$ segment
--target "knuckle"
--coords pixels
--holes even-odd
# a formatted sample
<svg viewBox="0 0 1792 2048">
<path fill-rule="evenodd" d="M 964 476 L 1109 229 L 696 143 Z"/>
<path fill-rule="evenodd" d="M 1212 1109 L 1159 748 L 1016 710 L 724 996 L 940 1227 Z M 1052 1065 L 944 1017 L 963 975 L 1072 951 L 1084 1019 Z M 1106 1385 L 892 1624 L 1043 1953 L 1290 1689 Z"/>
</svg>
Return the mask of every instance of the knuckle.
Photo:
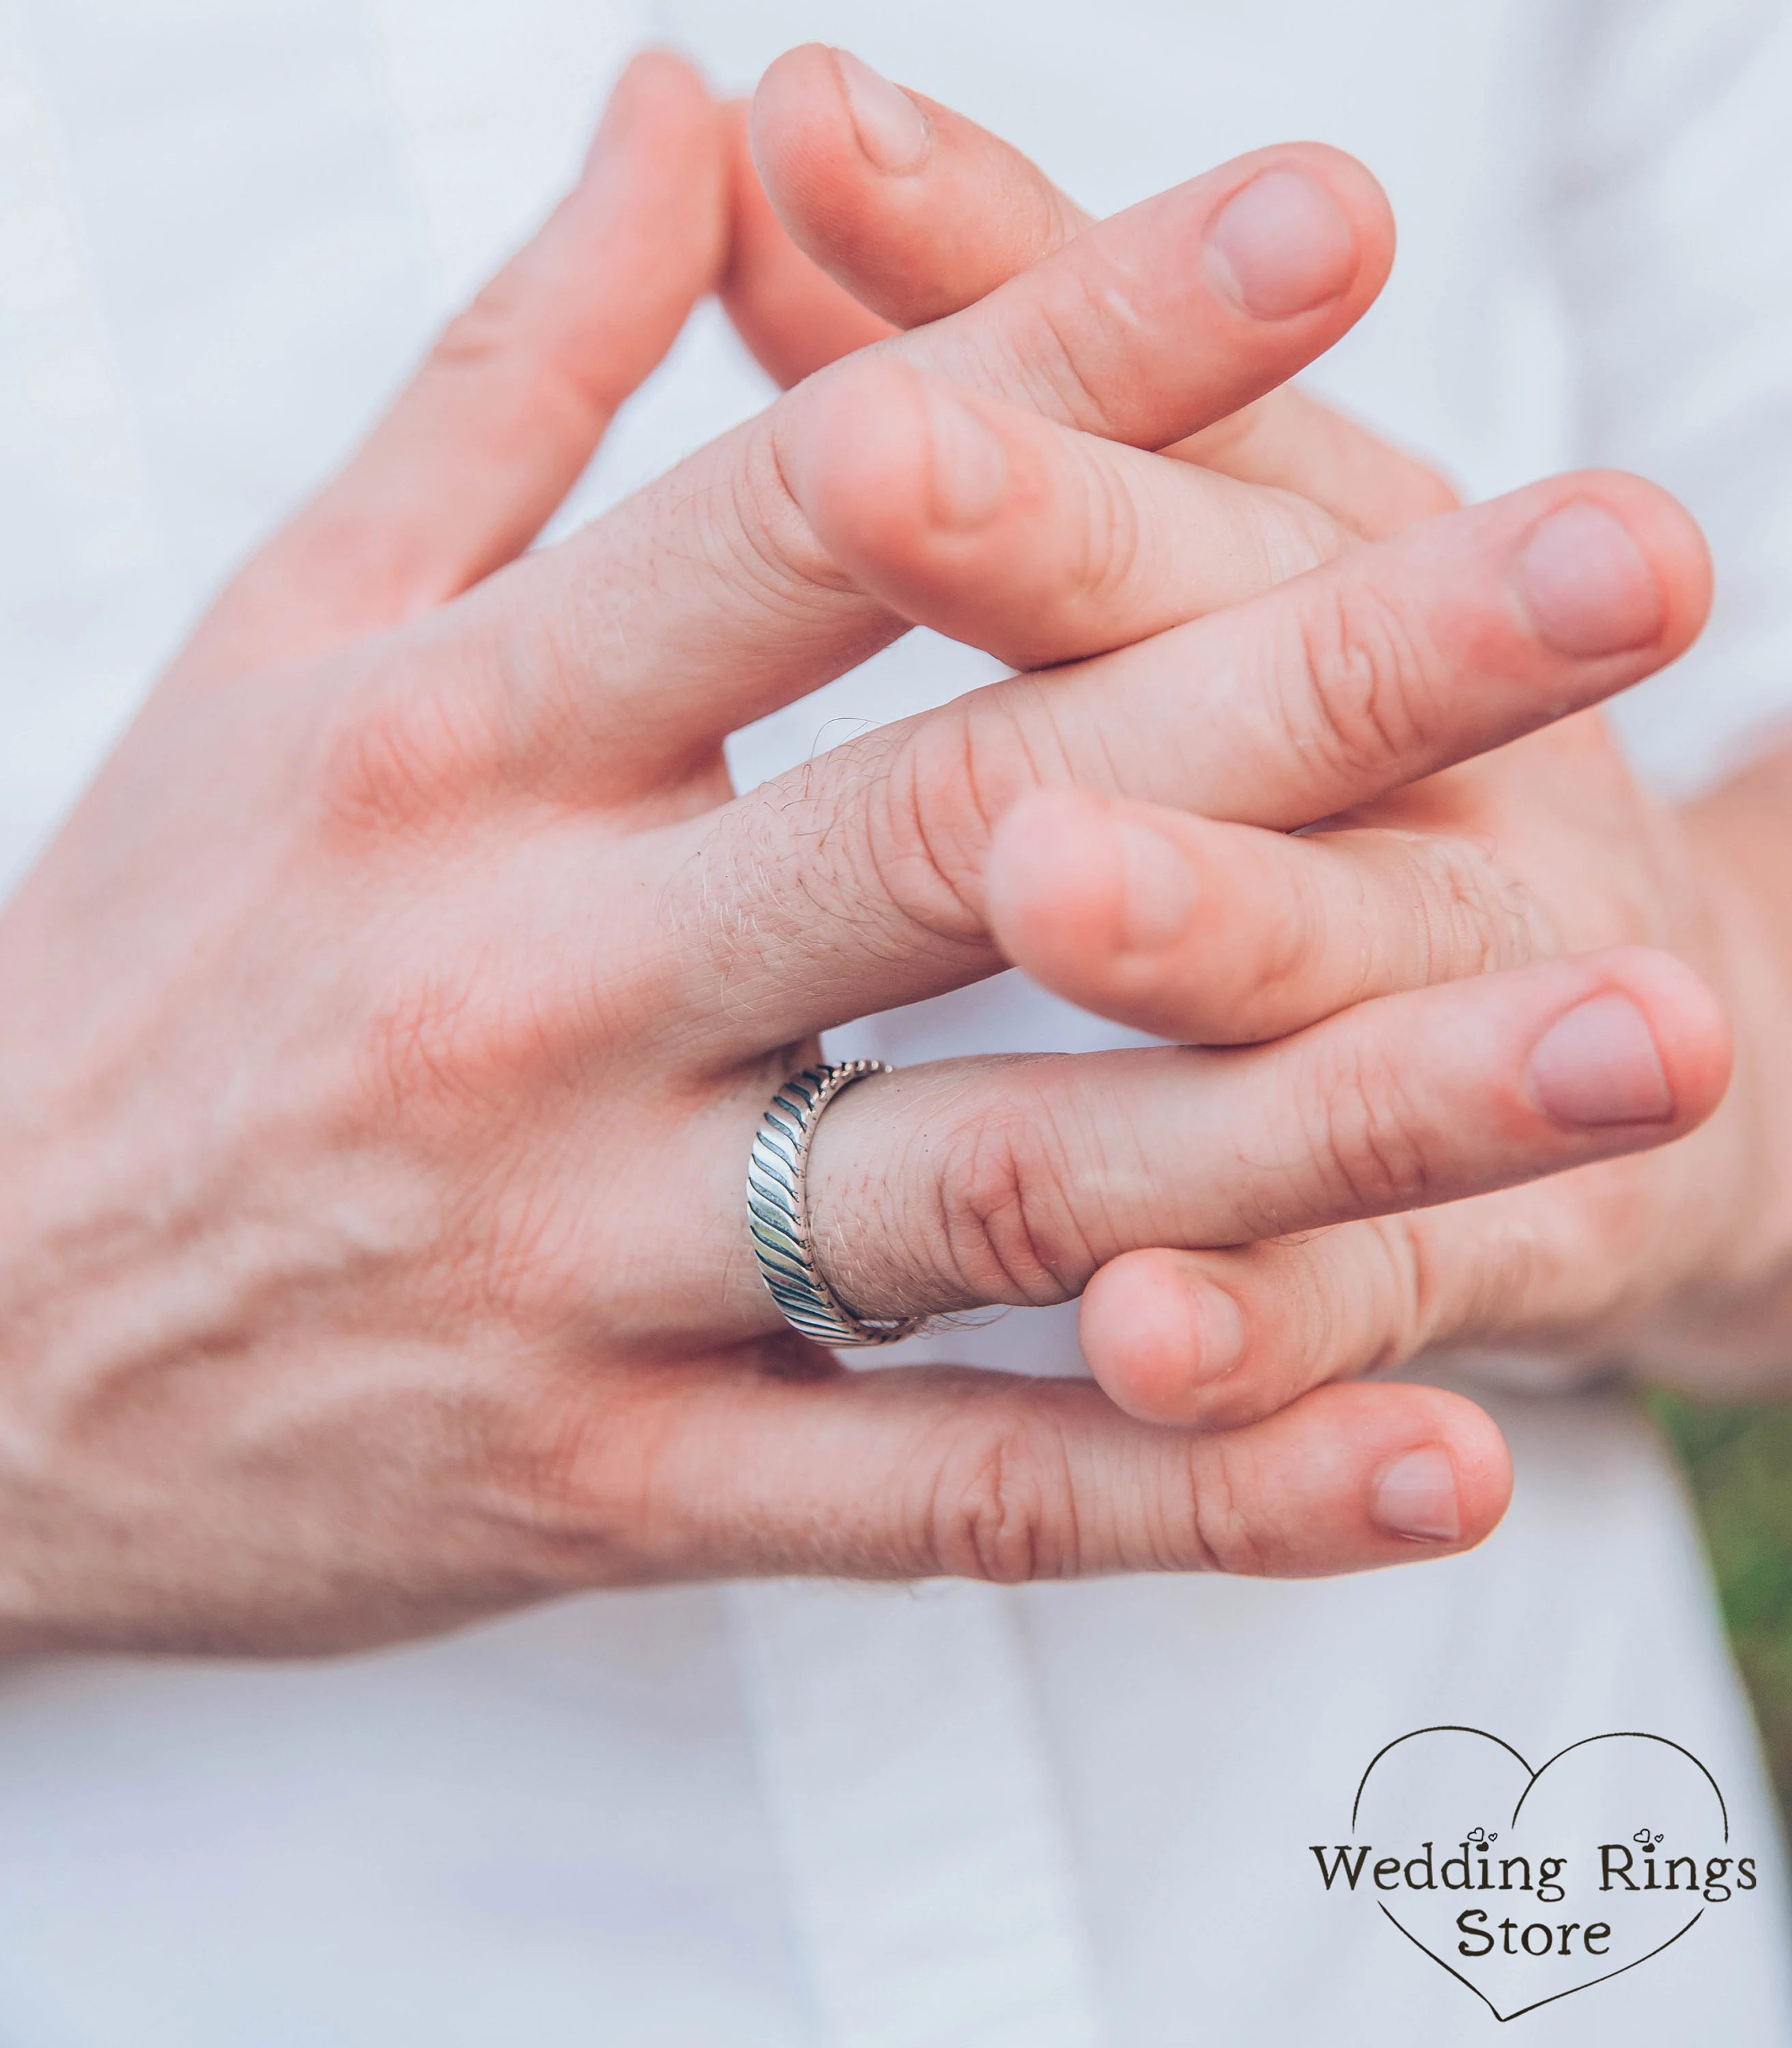
<svg viewBox="0 0 1792 2048">
<path fill-rule="evenodd" d="M 1236 1467 L 1237 1454 L 1222 1439 L 1208 1446 L 1190 1448 L 1189 1554 L 1181 1562 L 1181 1569 L 1204 1569 L 1232 1576 L 1258 1577 L 1271 1575 L 1277 1561 L 1261 1519 L 1248 1511 Z"/>
<path fill-rule="evenodd" d="M 515 1023 L 491 998 L 484 976 L 476 970 L 441 968 L 416 977 L 376 1008 L 367 1030 L 362 1057 L 363 1096 L 410 1121 L 434 1112 L 456 1119 L 500 1105 L 514 1092 L 521 1065 Z"/>
<path fill-rule="evenodd" d="M 355 702 L 333 722 L 324 737 L 318 793 L 325 838 L 358 848 L 368 839 L 409 833 L 456 819 L 496 756 L 500 743 L 488 711 L 475 692 L 456 688 L 450 679 L 407 689 L 401 685 L 379 689 L 369 701 Z"/>
<path fill-rule="evenodd" d="M 1367 1255 L 1337 1259 L 1323 1259 L 1311 1304 L 1316 1326 L 1348 1333 L 1344 1354 L 1334 1370 L 1337 1374 L 1356 1376 L 1396 1370 L 1415 1359 L 1433 1340 L 1444 1313 L 1443 1278 L 1422 1223 L 1408 1212 L 1370 1219 L 1360 1240 Z"/>
<path fill-rule="evenodd" d="M 981 1108 L 930 1150 L 934 1154 L 933 1200 L 943 1265 L 972 1301 L 1045 1306 L 1071 1298 L 1085 1285 L 1096 1263 L 1087 1234 L 1080 1228 L 1069 1195 L 1073 1177 L 1059 1119 L 1037 1090 L 1017 1085 L 999 1107 Z"/>
<path fill-rule="evenodd" d="M 1023 695 L 1034 687 L 1018 678 L 994 689 L 981 691 L 917 723 L 903 738 L 882 775 L 864 784 L 861 828 L 863 857 L 879 897 L 894 904 L 908 921 L 933 935 L 961 943 L 980 941 L 987 929 L 982 879 L 988 844 L 998 819 L 1025 789 L 1069 778 L 1061 763 L 1055 774 L 1045 768 L 1019 709 Z"/>
<path fill-rule="evenodd" d="M 582 1363 L 576 1371 L 550 1370 L 526 1399 L 513 1399 L 509 1424 L 488 1460 L 486 1490 L 499 1518 L 514 1524 L 534 1570 L 548 1581 L 588 1585 L 628 1579 L 647 1558 L 677 1548 L 675 1417 L 671 1404 L 628 1394 Z"/>
<path fill-rule="evenodd" d="M 1392 769 L 1407 766 L 1425 739 L 1425 696 L 1430 663 L 1429 650 L 1402 608 L 1367 583 L 1329 579 L 1317 581 L 1304 594 L 1294 613 L 1298 642 L 1293 692 L 1283 698 L 1284 711 L 1295 746 L 1320 758 L 1346 785 L 1378 782 Z"/>
<path fill-rule="evenodd" d="M 437 1116 L 456 1128 L 478 1119 L 521 1142 L 530 1110 L 551 1120 L 564 1113 L 549 1104 L 576 1103 L 625 1048 L 628 1057 L 654 1026 L 656 990 L 651 974 L 629 970 L 593 981 L 581 971 L 543 970 L 526 934 L 498 933 L 404 971 L 395 987 L 376 995 L 359 1041 L 357 1103 L 371 1106 L 383 1126 L 400 1117 L 415 1129 Z M 633 950 L 625 936 L 619 949 Z"/>
<path fill-rule="evenodd" d="M 524 324 L 524 308 L 513 277 L 502 271 L 479 289 L 475 297 L 449 319 L 436 340 L 428 367 L 460 374 L 483 374 L 514 355 Z"/>
<path fill-rule="evenodd" d="M 1405 842 L 1403 848 L 1414 883 L 1412 901 L 1419 973 L 1427 984 L 1488 972 L 1528 963 L 1545 948 L 1533 898 L 1514 879 L 1500 874 L 1486 852 L 1465 840 L 1418 835 Z"/>
<path fill-rule="evenodd" d="M 1280 584 L 1337 557 L 1345 549 L 1346 537 L 1337 520 L 1318 506 L 1289 491 L 1268 491 L 1260 495 L 1261 517 L 1256 529 L 1261 553 L 1261 574 L 1266 588 Z"/>
<path fill-rule="evenodd" d="M 1104 365 L 1100 385 L 1084 365 L 1084 336 L 1100 335 L 1108 344 L 1125 340 L 1139 324 L 1127 317 L 1136 297 L 1137 285 L 1092 245 L 1084 243 L 1076 262 L 1055 265 L 1037 274 L 1026 324 L 1008 346 L 1013 374 L 1002 379 L 1076 429 L 1123 440 L 1119 414 L 1104 392 L 1135 389 L 1131 380 Z"/>
<path fill-rule="evenodd" d="M 1076 533 L 1077 553 L 1071 567 L 1073 585 L 1080 601 L 1104 616 L 1124 601 L 1130 592 L 1144 580 L 1142 572 L 1145 535 L 1137 499 L 1104 445 L 1096 448 L 1080 442 L 1075 444 L 1084 511 Z"/>
<path fill-rule="evenodd" d="M 948 1456 L 928 1491 L 918 1549 L 943 1573 L 1003 1585 L 1070 1576 L 1077 1569 L 1072 1464 L 1063 1433 L 1054 1421 L 1043 1416 L 1007 1418 L 971 1449 Z"/>
<path fill-rule="evenodd" d="M 1354 1044 L 1337 1048 L 1315 1063 L 1311 1078 L 1301 1092 L 1300 1123 L 1305 1134 L 1303 1145 L 1318 1181 L 1317 1196 L 1328 1212 L 1342 1216 L 1373 1215 L 1392 1205 L 1429 1200 L 1437 1188 L 1429 1121 L 1412 1082 L 1396 1057 L 1374 1048 Z"/>
<path fill-rule="evenodd" d="M 855 588 L 853 580 L 823 546 L 795 494 L 786 469 L 781 440 L 786 409 L 776 406 L 743 429 L 722 471 L 720 489 L 701 493 L 693 502 L 703 557 L 715 564 L 732 589 L 758 601 L 774 619 L 794 625 L 808 625 L 834 609 L 839 595 Z"/>
</svg>

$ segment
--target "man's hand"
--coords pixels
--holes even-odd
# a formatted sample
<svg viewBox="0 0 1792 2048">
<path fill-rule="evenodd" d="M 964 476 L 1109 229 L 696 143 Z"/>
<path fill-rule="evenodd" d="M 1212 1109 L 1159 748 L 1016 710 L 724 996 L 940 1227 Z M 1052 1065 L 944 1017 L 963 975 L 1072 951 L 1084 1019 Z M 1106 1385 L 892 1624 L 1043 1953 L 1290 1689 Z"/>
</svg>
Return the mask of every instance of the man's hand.
<svg viewBox="0 0 1792 2048">
<path fill-rule="evenodd" d="M 1166 1038 L 1216 1046 L 1275 1040 L 1391 994 L 1547 958 L 1645 943 L 1694 963 L 1745 1025 L 1741 1070 L 1721 1111 L 1688 1142 L 1495 1195 L 1283 1237 L 1284 1217 L 1256 1218 L 1249 1249 L 1224 1249 L 1228 1218 L 1203 1249 L 1138 1251 L 1104 1267 L 1083 1299 L 1084 1348 L 1103 1383 L 1133 1414 L 1177 1423 L 1235 1426 L 1325 1381 L 1400 1364 L 1437 1347 L 1525 1348 L 1560 1364 L 1623 1360 L 1699 1385 L 1737 1384 L 1784 1361 L 1792 1297 L 1792 1096 L 1786 1055 L 1792 902 L 1784 888 L 1786 766 L 1767 762 L 1686 814 L 1649 798 L 1631 779 L 1599 716 L 1589 712 L 1482 760 L 1341 812 L 1318 832 L 1290 838 L 1258 813 L 1225 758 L 1192 809 L 1138 806 L 1083 790 L 1026 797 L 999 820 L 983 879 L 989 921 L 1007 957 L 1077 1003 Z M 797 345 L 844 337 L 859 299 L 902 327 L 937 316 L 1081 233 L 1088 219 L 1018 153 L 948 110 L 920 98 L 900 165 L 865 141 L 864 105 L 882 108 L 880 134 L 901 129 L 883 84 L 845 56 L 809 48 L 774 67 L 753 107 L 753 142 L 781 226 L 735 133 L 736 240 L 727 289 L 743 331 L 774 367 L 805 367 Z M 1289 485 L 1329 509 L 1348 536 L 1391 533 L 1450 502 L 1440 479 L 1286 386 L 1167 452 L 1257 482 Z M 1040 578 L 1010 619 L 968 621 L 963 562 L 921 564 L 875 525 L 822 526 L 840 554 L 914 619 L 990 643 L 1022 663 L 1061 568 L 1040 507 L 1054 450 L 1018 423 L 1011 501 L 979 537 L 987 554 L 1038 552 Z M 1589 1119 L 1646 1120 L 1659 1096 L 1655 1053 L 1623 1005 L 1603 996 L 1563 1020 L 1564 1037 L 1532 1056 L 1532 1090 L 1561 1088 L 1563 1046 L 1585 1065 L 1577 1114 Z M 1163 559 L 1173 473 L 1146 458 L 1115 458 L 1107 474 L 1127 479 L 1105 512 L 1127 599 L 1104 623 L 1159 630 L 1199 605 Z M 1635 577 L 1626 543 L 1598 515 L 1603 482 L 1566 515 L 1565 566 L 1546 596 L 1568 642 Z M 1410 1129 L 1436 1113 L 1412 1093 L 1425 1050 L 1418 1042 L 1355 1077 L 1371 1148 L 1383 1164 L 1410 1158 Z M 863 471 L 900 467 L 878 427 L 842 421 Z M 1460 1134 L 1464 1150 L 1490 1166 L 1508 1139 L 1503 1118 L 1484 1114 Z M 864 478 L 837 465 L 832 483 L 844 506 L 874 502 Z M 1366 720 L 1405 723 L 1398 694 L 1360 708 Z M 865 386 L 863 411 L 886 418 L 890 398 Z M 1059 503 L 1080 488 L 1071 469 L 1054 480 Z"/>
<path fill-rule="evenodd" d="M 1468 1402 L 1416 1387 L 1329 1387 L 1227 1437 L 1189 1437 L 1128 1419 L 1092 1386 L 932 1371 L 849 1375 L 783 1330 L 747 1252 L 743 1166 L 762 1106 L 829 1025 L 972 981 L 1003 964 L 986 882 L 995 825 L 1030 790 L 1076 788 L 1281 828 L 1329 817 L 1610 694 L 1679 651 L 1702 615 L 1704 557 L 1685 515 L 1634 482 L 1569 479 L 1338 557 L 1336 524 L 1285 495 L 1148 457 L 1268 392 L 1348 328 L 1379 288 L 1391 245 L 1382 198 L 1360 166 L 1313 147 L 1258 153 L 1090 231 L 960 312 L 809 382 L 560 548 L 510 561 L 721 260 L 724 184 L 719 118 L 688 72 L 654 57 L 625 80 L 578 192 L 445 342 L 355 463 L 227 592 L 1 925 L 0 1631 L 10 1644 L 312 1649 L 397 1636 L 568 1588 L 763 1572 L 1022 1576 L 1136 1569 L 1350 1569 L 1472 1543 L 1497 1519 L 1509 1480 L 1498 1433 Z M 1662 1142 L 1706 1115 L 1722 1085 L 1723 1028 L 1698 981 L 1670 957 L 1634 951 L 1388 995 L 1260 1052 L 960 1062 L 863 1084 L 828 1114 L 813 1158 L 814 1215 L 830 1277 L 866 1314 L 1068 1297 L 1124 1253 L 1328 1225 Z M 720 753 L 727 731 L 856 662 L 903 626 L 878 587 L 944 588 L 961 630 L 1045 662 L 1117 648 L 862 736 L 763 789 L 731 799 Z M 1660 1080 L 1643 1118 L 1581 1118 L 1560 1021 L 1618 1005 L 1654 1050 Z M 1165 538 L 1150 579 L 1113 575 L 1104 514 L 1146 491 Z M 1576 596 L 1591 504 L 1627 553 L 1626 576 Z M 1398 1061 L 1414 1112 L 1391 1149 L 1363 1084 Z M 1162 582 L 1194 619 L 1133 646 Z M 1290 242 L 1290 184 L 1314 234 Z M 1550 1045 L 1562 1093 L 1534 1081 Z"/>
</svg>

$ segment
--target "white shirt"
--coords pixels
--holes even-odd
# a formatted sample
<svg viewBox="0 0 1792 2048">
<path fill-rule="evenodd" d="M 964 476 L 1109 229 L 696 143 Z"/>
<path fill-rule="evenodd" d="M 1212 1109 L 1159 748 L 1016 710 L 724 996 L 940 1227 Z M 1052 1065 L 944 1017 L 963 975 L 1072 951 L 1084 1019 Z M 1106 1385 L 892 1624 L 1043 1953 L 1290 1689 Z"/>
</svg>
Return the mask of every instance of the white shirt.
<svg viewBox="0 0 1792 2048">
<path fill-rule="evenodd" d="M 759 1585 L 580 1598 L 427 1645 L 308 1666 L 45 1659 L 0 1672 L 0 2040 L 25 2048 L 605 2043 L 605 2048 L 1112 2048 L 1483 2040 L 1489 2016 L 1443 1973 L 1315 1893 L 1308 1844 L 1341 1840 L 1352 1788 L 1384 1741 L 1430 1721 L 1488 1727 L 1536 1759 L 1610 1727 L 1644 1728 L 1684 1743 L 1711 1767 L 1766 1872 L 1761 1896 L 1642 1969 L 1522 2022 L 1534 2044 L 1792 2039 L 1774 1819 L 1680 1489 L 1661 1445 L 1624 1394 L 1489 1398 L 1515 1454 L 1514 1508 L 1481 1552 L 1445 1564 L 1304 1585 L 1165 1578 L 1018 1589 Z M 215 582 L 346 446 L 438 321 L 569 177 L 605 80 L 640 32 L 681 34 L 731 84 L 797 40 L 836 40 L 1018 141 L 1089 206 L 1105 211 L 1265 141 L 1314 134 L 1362 155 L 1393 195 L 1402 252 L 1386 300 L 1313 379 L 1486 493 L 1582 461 L 1637 467 L 1681 494 L 1713 538 L 1721 595 L 1701 649 L 1619 710 L 1638 761 L 1674 786 L 1693 786 L 1792 706 L 1792 261 L 1779 227 L 1792 188 L 1792 45 L 1778 7 L 1740 0 L 695 0 L 652 11 L 594 0 L 0 0 L 0 867 L 16 875 Z M 576 503 L 581 516 L 762 400 L 758 381 L 708 315 L 626 416 Z M 739 774 L 769 773 L 859 719 L 941 700 L 984 669 L 963 651 L 921 635 L 739 739 Z M 1009 978 L 841 1034 L 902 1061 L 972 1049 L 1100 1044 L 1107 1030 Z M 1052 1310 L 922 1348 L 1041 1371 L 1079 1371 L 1072 1315 Z"/>
</svg>

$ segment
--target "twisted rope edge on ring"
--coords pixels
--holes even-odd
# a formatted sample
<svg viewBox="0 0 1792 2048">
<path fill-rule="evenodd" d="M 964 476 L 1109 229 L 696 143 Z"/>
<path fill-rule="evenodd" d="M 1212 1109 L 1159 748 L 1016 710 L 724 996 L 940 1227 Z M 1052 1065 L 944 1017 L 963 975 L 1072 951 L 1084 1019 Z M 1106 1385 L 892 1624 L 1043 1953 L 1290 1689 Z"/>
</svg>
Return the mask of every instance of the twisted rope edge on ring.
<svg viewBox="0 0 1792 2048">
<path fill-rule="evenodd" d="M 867 1348 L 896 1342 L 918 1330 L 925 1318 L 916 1316 L 884 1324 L 867 1321 L 839 1300 L 818 1270 L 809 1241 L 805 1177 L 809 1147 L 821 1113 L 837 1095 L 863 1078 L 893 1070 L 882 1061 L 862 1059 L 805 1069 L 790 1076 L 773 1096 L 754 1140 L 747 1173 L 748 1225 L 762 1277 L 782 1315 L 801 1336 L 831 1348 Z"/>
</svg>

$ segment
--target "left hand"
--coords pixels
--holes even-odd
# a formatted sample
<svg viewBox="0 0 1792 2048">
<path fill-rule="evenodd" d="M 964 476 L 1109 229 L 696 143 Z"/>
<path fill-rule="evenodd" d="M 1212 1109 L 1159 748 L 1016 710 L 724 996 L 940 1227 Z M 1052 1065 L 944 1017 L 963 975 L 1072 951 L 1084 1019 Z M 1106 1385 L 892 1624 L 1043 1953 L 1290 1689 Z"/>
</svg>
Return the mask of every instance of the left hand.
<svg viewBox="0 0 1792 2048">
<path fill-rule="evenodd" d="M 1397 1365 L 1438 1348 L 1530 1348 L 1559 1363 L 1620 1358 L 1701 1382 L 1774 1362 L 1786 1348 L 1783 1252 L 1792 1239 L 1780 1173 L 1791 1114 L 1781 1072 L 1792 999 L 1759 924 L 1758 844 L 1721 799 L 1689 814 L 1650 797 L 1629 774 L 1600 716 L 1591 712 L 1293 837 L 1243 818 L 1222 785 L 1199 814 L 1065 788 L 1023 797 L 998 825 L 983 872 L 991 926 L 1010 960 L 1081 1007 L 1177 1041 L 1237 1047 L 1297 1033 L 1349 1007 L 1468 975 L 1629 943 L 1664 948 L 1693 964 L 1725 999 L 1740 1030 L 1740 1059 L 1727 1102 L 1704 1128 L 1670 1147 L 1608 1161 L 1515 1189 L 1286 1237 L 1266 1214 L 1256 1243 L 1127 1252 L 1101 1268 L 1083 1296 L 1082 1344 L 1092 1371 L 1122 1407 L 1158 1422 L 1231 1426 L 1269 1414 L 1319 1383 Z M 875 312 L 908 327 L 967 303 L 1083 226 L 1086 219 L 1007 145 L 928 100 L 923 152 L 896 173 L 880 164 L 835 60 L 813 49 L 781 60 L 762 86 L 753 114 L 758 166 L 797 241 Z M 1299 489 L 1358 534 L 1381 535 L 1453 502 L 1440 478 L 1286 386 L 1173 452 L 1250 480 Z M 777 227 L 743 148 L 737 158 L 737 254 L 727 293 L 738 323 L 767 363 L 789 375 L 875 337 L 882 324 L 805 264 Z M 827 530 L 832 550 L 910 618 L 952 633 L 965 617 L 968 564 L 886 554 L 876 526 Z M 1648 1119 L 1661 1070 L 1620 1005 L 1592 1003 L 1563 1022 L 1608 1076 L 1575 1106 L 1588 1124 Z M 1353 1078 L 1369 1154 L 1398 1173 L 1429 1112 L 1406 1073 L 1384 1064 Z M 1589 509 L 1584 576 L 1623 572 Z M 1142 575 L 1132 617 L 1140 636 L 1173 623 Z M 1543 1047 L 1530 1075 L 1540 1096 L 1561 1081 Z M 1018 612 L 1004 654 L 1028 665 L 1026 619 Z M 1365 708 L 1373 722 L 1402 716 L 1393 700 Z M 1558 592 L 1569 626 L 1581 592 Z"/>
</svg>

